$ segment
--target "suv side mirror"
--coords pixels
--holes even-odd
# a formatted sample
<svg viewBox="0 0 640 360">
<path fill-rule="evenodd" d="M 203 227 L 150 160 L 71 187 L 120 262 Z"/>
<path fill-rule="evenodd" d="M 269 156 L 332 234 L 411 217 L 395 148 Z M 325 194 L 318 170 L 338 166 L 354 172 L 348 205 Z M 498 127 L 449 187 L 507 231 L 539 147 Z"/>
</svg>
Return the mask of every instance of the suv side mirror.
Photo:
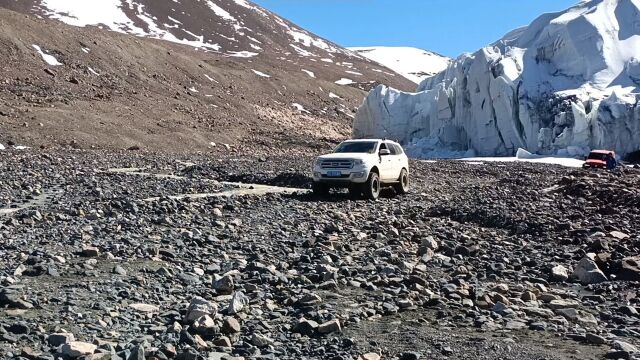
<svg viewBox="0 0 640 360">
<path fill-rule="evenodd" d="M 386 149 L 382 149 L 379 151 L 379 155 L 382 156 L 389 155 L 391 154 L 390 150 Z"/>
</svg>

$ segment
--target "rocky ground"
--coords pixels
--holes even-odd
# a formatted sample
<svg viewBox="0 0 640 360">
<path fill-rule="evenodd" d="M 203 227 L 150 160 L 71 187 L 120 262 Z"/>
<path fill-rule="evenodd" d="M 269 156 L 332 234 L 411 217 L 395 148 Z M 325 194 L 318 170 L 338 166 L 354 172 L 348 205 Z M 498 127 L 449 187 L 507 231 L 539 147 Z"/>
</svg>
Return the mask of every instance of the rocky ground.
<svg viewBox="0 0 640 360">
<path fill-rule="evenodd" d="M 457 162 L 413 162 L 413 188 L 409 195 L 395 198 L 391 192 L 376 202 L 352 199 L 341 193 L 320 200 L 307 192 L 310 158 L 235 157 L 217 158 L 136 153 L 8 151 L 0 151 L 0 307 L 0 353 L 3 358 L 50 359 L 84 358 L 89 359 L 439 359 L 629 359 L 638 355 L 640 324 L 638 290 L 640 282 L 640 172 L 631 169 L 616 173 L 594 172 L 535 164 L 468 164 Z M 284 194 L 229 196 L 239 186 L 226 181 L 294 187 L 302 190 Z M 168 197 L 186 194 L 207 194 L 197 198 Z"/>
</svg>

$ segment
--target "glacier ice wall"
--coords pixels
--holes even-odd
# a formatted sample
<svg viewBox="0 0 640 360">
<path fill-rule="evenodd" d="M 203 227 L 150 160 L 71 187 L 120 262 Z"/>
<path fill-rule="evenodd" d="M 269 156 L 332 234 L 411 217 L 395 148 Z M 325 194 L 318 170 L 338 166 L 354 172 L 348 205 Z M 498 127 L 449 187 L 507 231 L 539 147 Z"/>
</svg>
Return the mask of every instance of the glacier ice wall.
<svg viewBox="0 0 640 360">
<path fill-rule="evenodd" d="M 477 155 L 492 156 L 514 155 L 519 147 L 541 154 L 579 155 L 596 148 L 610 148 L 623 155 L 640 149 L 640 0 L 593 0 L 583 2 L 563 12 L 544 14 L 527 27 L 512 31 L 499 41 L 472 54 L 463 54 L 444 71 L 422 82 L 415 93 L 401 92 L 382 85 L 371 91 L 356 114 L 353 137 L 384 137 L 396 139 L 404 144 L 421 144 L 425 151 L 444 149 L 455 151 L 474 151 Z"/>
</svg>

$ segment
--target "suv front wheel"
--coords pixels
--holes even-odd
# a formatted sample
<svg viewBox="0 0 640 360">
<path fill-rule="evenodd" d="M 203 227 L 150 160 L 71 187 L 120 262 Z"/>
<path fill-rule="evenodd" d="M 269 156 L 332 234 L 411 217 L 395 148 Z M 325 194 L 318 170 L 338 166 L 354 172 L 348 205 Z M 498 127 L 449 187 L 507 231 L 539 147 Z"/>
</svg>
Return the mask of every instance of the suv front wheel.
<svg viewBox="0 0 640 360">
<path fill-rule="evenodd" d="M 379 176 L 376 172 L 371 172 L 367 181 L 364 185 L 364 193 L 367 199 L 376 200 L 379 196 L 381 188 L 381 184 L 380 181 Z"/>
</svg>

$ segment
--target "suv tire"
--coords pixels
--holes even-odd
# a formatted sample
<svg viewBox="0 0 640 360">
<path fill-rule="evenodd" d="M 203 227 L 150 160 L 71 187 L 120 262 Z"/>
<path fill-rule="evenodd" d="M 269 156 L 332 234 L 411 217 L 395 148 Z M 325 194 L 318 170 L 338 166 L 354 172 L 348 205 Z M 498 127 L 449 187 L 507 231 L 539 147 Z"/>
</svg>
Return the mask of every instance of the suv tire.
<svg viewBox="0 0 640 360">
<path fill-rule="evenodd" d="M 312 189 L 313 193 L 318 196 L 327 196 L 329 193 L 329 187 L 325 184 L 318 182 L 313 182 Z"/>
<path fill-rule="evenodd" d="M 365 197 L 372 200 L 376 200 L 379 196 L 381 187 L 381 183 L 378 174 L 374 172 L 371 172 L 367 181 L 364 185 L 363 191 L 365 195 Z"/>
<path fill-rule="evenodd" d="M 409 177 L 408 173 L 406 169 L 402 169 L 398 181 L 398 183 L 394 185 L 394 188 L 397 194 L 404 194 L 408 193 L 409 187 Z"/>
</svg>

